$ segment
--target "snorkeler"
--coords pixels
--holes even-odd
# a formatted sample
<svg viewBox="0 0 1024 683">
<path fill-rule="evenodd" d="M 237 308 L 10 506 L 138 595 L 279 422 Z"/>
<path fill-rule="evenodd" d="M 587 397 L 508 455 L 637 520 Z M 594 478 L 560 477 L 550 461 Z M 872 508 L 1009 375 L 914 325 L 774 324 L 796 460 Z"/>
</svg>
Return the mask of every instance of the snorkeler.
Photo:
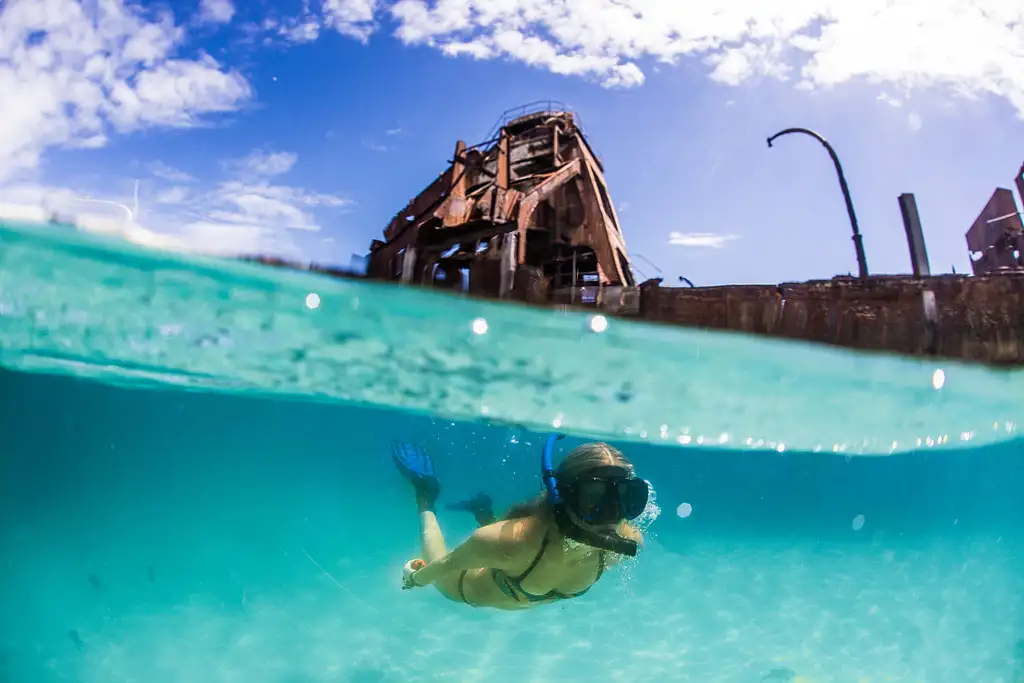
<svg viewBox="0 0 1024 683">
<path fill-rule="evenodd" d="M 633 466 L 620 451 L 605 443 L 588 443 L 575 448 L 553 471 L 550 458 L 558 435 L 547 438 L 542 457 L 542 475 L 546 491 L 535 500 L 514 506 L 501 521 L 494 517 L 490 499 L 485 495 L 448 507 L 472 512 L 480 526 L 466 541 L 448 553 L 434 510 L 440 488 L 430 457 L 416 446 L 395 442 L 392 455 L 397 468 L 414 487 L 420 518 L 423 559 L 409 561 L 403 571 L 403 589 L 434 585 L 444 597 L 473 606 L 515 610 L 584 595 L 608 568 L 637 553 L 643 536 L 627 522 L 641 515 L 650 495 L 647 482 L 634 476 Z"/>
</svg>

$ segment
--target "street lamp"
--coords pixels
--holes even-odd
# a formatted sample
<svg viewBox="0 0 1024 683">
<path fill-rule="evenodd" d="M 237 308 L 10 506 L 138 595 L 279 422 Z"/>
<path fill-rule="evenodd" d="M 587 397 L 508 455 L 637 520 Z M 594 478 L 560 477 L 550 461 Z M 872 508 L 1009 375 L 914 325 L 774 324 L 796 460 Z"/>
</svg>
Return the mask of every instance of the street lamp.
<svg viewBox="0 0 1024 683">
<path fill-rule="evenodd" d="M 134 180 L 133 207 L 131 208 L 122 203 L 115 201 L 106 199 L 96 198 L 86 195 L 73 197 L 77 201 L 103 204 L 116 207 L 121 209 L 125 212 L 127 219 L 127 224 L 130 225 L 134 224 L 139 212 L 139 179 Z"/>
<path fill-rule="evenodd" d="M 834 164 L 844 198 L 852 230 L 852 239 L 854 243 L 859 269 L 859 275 L 862 279 L 868 277 L 868 267 L 862 241 L 852 200 L 839 158 L 829 142 L 822 136 L 816 132 L 805 128 L 788 128 L 777 133 L 767 139 L 768 147 L 772 147 L 772 143 L 776 138 L 793 133 L 800 133 L 813 137 L 826 148 Z"/>
<path fill-rule="evenodd" d="M 110 200 L 93 198 L 88 196 L 79 196 L 74 198 L 78 201 L 96 203 L 114 206 L 124 210 L 126 214 L 128 223 L 130 224 L 134 222 L 134 218 L 132 210 L 122 203 Z"/>
</svg>

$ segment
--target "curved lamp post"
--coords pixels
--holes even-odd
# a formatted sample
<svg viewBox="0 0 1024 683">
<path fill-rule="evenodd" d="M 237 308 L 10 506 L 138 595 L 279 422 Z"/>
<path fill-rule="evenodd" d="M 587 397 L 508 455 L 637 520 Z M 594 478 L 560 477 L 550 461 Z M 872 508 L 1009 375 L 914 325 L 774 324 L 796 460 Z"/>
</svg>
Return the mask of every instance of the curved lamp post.
<svg viewBox="0 0 1024 683">
<path fill-rule="evenodd" d="M 132 210 L 124 204 L 111 200 L 93 198 L 88 196 L 78 196 L 73 198 L 78 201 L 103 204 L 117 207 L 125 211 L 129 223 L 134 222 L 134 216 Z"/>
<path fill-rule="evenodd" d="M 777 133 L 767 139 L 768 147 L 772 147 L 772 143 L 776 138 L 793 133 L 801 133 L 814 138 L 826 148 L 834 164 L 838 177 L 852 229 L 852 239 L 854 243 L 859 270 L 860 278 L 868 278 L 868 267 L 861 237 L 853 204 L 840 161 L 835 151 L 826 139 L 816 132 L 805 128 L 788 128 Z"/>
</svg>

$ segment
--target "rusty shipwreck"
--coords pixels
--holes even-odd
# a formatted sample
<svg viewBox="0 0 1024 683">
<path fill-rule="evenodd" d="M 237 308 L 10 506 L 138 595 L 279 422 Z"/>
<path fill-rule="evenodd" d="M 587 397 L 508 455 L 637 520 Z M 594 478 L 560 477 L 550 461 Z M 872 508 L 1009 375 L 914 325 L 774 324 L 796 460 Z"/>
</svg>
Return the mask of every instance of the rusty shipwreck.
<svg viewBox="0 0 1024 683">
<path fill-rule="evenodd" d="M 365 261 L 365 277 L 405 284 L 426 285 L 478 296 L 518 300 L 543 305 L 583 307 L 651 322 L 743 332 L 825 343 L 851 348 L 953 358 L 1024 367 L 1024 227 L 1011 190 L 998 188 L 966 234 L 974 275 L 931 275 L 915 199 L 909 192 L 898 197 L 911 256 L 912 275 L 878 275 L 782 284 L 668 287 L 658 277 L 638 284 L 599 157 L 584 134 L 578 115 L 556 102 L 543 102 L 504 113 L 481 144 L 457 143 L 444 171 L 388 221 L 382 239 L 374 240 Z M 294 264 L 263 256 L 251 259 L 281 267 L 299 267 L 335 277 L 364 277 L 358 270 Z M 1015 180 L 1024 199 L 1024 165 Z"/>
<path fill-rule="evenodd" d="M 542 302 L 597 304 L 608 311 L 635 311 L 638 307 L 638 293 L 621 227 L 603 175 L 603 166 L 585 136 L 576 115 L 563 106 L 545 102 L 505 113 L 485 141 L 471 146 L 458 140 L 447 168 L 389 221 L 382 239 L 372 241 L 365 274 L 371 278 L 413 284 L 425 284 L 479 295 Z"/>
</svg>

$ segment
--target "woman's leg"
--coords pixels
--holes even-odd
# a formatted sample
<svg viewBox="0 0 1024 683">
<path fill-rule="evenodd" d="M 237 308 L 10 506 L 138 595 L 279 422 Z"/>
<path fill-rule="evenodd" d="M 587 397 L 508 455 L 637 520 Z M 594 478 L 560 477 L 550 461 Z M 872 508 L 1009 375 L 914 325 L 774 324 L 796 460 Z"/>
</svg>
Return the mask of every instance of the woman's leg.
<svg viewBox="0 0 1024 683">
<path fill-rule="evenodd" d="M 413 444 L 396 441 L 392 445 L 392 458 L 399 471 L 407 480 L 412 485 L 419 515 L 423 559 L 430 564 L 446 554 L 446 548 L 443 536 L 435 514 L 435 507 L 440 489 L 440 484 L 435 474 L 432 460 L 428 454 L 419 447 Z"/>
<path fill-rule="evenodd" d="M 436 561 L 444 556 L 447 552 L 445 541 L 433 507 L 424 505 L 422 501 L 418 500 L 421 535 L 421 543 L 423 558 L 428 564 Z M 434 587 L 446 598 L 458 602 L 467 602 L 464 597 L 462 587 L 465 572 L 455 571 L 440 577 L 433 582 Z"/>
<path fill-rule="evenodd" d="M 427 563 L 431 563 L 443 557 L 447 552 L 443 534 L 433 509 L 420 505 L 419 515 L 421 536 L 421 543 L 423 558 Z"/>
<path fill-rule="evenodd" d="M 435 505 L 439 494 L 440 486 L 435 474 L 432 460 L 428 454 L 419 447 L 412 444 L 397 441 L 392 444 L 392 454 L 393 460 L 400 473 L 410 482 L 414 491 L 419 515 L 421 544 L 423 559 L 429 564 L 443 558 L 447 552 L 445 541 L 435 513 Z M 433 584 L 443 596 L 451 600 L 464 602 L 463 591 L 465 572 L 455 571 L 435 580 Z"/>
</svg>

